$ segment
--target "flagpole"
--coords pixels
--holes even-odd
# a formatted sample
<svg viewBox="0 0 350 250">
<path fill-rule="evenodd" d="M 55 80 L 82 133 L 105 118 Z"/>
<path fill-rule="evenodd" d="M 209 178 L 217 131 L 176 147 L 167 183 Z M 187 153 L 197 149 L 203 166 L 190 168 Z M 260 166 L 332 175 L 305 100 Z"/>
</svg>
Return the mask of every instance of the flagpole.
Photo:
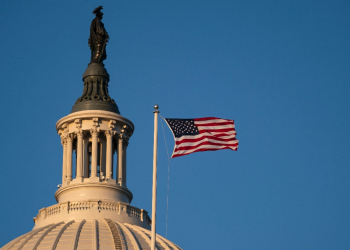
<svg viewBox="0 0 350 250">
<path fill-rule="evenodd" d="M 154 115 L 154 138 L 153 159 L 153 177 L 152 198 L 152 218 L 151 239 L 151 250 L 155 250 L 156 234 L 156 211 L 157 181 L 157 149 L 158 129 L 158 118 L 159 110 L 158 112 L 159 106 L 155 104 L 154 108 L 155 110 L 153 111 Z"/>
</svg>

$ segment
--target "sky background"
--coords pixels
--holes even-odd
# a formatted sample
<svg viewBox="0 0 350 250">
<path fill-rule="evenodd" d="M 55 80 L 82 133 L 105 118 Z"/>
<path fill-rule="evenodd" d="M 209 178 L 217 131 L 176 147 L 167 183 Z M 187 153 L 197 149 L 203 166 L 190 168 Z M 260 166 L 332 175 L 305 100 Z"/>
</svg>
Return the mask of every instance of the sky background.
<svg viewBox="0 0 350 250">
<path fill-rule="evenodd" d="M 109 93 L 118 105 L 122 115 L 131 120 L 136 126 L 128 148 L 127 171 L 127 186 L 135 194 L 131 205 L 151 211 L 153 130 L 153 104 L 159 104 L 161 115 L 167 118 L 193 118 L 211 116 L 235 120 L 239 151 L 224 150 L 213 152 L 201 152 L 170 160 L 170 177 L 168 239 L 185 249 L 350 249 L 350 135 L 349 131 L 350 115 L 350 2 L 337 0 L 295 1 L 225 1 L 174 0 L 131 1 L 114 1 L 2 1 L 0 12 L 0 70 L 2 95 L 0 99 L 1 119 L 1 201 L 0 246 L 31 230 L 34 225 L 33 219 L 41 208 L 56 204 L 54 195 L 62 175 L 62 146 L 54 126 L 59 119 L 69 114 L 72 106 L 83 90 L 82 76 L 90 59 L 90 50 L 88 46 L 89 28 L 94 7 L 104 5 L 104 23 L 110 37 L 105 65 L 110 75 Z M 168 163 L 162 127 L 159 122 L 157 232 L 165 237 Z M 168 127 L 164 127 L 168 148 L 172 152 L 174 140 Z"/>
</svg>

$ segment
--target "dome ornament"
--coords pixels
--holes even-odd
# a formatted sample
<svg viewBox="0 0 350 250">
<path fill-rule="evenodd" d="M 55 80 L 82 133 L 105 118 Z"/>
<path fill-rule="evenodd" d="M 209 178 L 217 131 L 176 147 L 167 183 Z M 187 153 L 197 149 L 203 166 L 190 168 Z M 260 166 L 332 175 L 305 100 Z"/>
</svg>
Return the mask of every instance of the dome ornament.
<svg viewBox="0 0 350 250">
<path fill-rule="evenodd" d="M 115 101 L 110 97 L 108 89 L 109 83 L 109 74 L 104 66 L 103 61 L 107 58 L 106 51 L 106 44 L 109 40 L 109 36 L 102 23 L 103 13 L 100 11 L 104 8 L 99 5 L 93 12 L 96 16 L 92 21 L 90 27 L 90 35 L 88 41 L 89 46 L 91 50 L 91 60 L 83 75 L 82 79 L 84 83 L 83 93 L 76 101 L 72 108 L 71 113 L 87 110 L 101 110 L 108 111 L 120 114 L 118 107 Z"/>
</svg>

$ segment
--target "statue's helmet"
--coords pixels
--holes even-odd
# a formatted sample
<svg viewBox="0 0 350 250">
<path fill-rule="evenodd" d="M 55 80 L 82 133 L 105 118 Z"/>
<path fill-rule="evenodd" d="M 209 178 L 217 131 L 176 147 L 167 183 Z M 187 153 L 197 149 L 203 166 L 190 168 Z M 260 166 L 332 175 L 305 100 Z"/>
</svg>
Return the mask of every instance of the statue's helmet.
<svg viewBox="0 0 350 250">
<path fill-rule="evenodd" d="M 103 9 L 103 6 L 98 6 L 100 7 L 95 8 L 93 12 L 93 14 L 97 15 L 102 14 L 104 14 L 100 11 Z"/>
</svg>

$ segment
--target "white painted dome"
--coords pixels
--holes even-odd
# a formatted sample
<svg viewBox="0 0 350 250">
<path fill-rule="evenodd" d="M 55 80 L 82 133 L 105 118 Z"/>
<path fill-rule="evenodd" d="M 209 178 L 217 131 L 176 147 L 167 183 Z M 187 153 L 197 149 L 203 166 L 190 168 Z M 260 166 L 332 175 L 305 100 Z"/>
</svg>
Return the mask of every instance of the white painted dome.
<svg viewBox="0 0 350 250">
<path fill-rule="evenodd" d="M 1 250 L 14 250 L 41 249 L 64 250 L 70 249 L 75 250 L 132 250 L 151 249 L 151 231 L 138 226 L 126 223 L 122 223 L 108 219 L 101 219 L 97 220 L 74 220 L 50 224 L 46 226 L 38 228 L 15 239 L 1 248 Z M 179 250 L 181 248 L 159 235 L 156 236 L 156 249 L 161 250 Z"/>
<path fill-rule="evenodd" d="M 134 131 L 134 126 L 131 121 L 120 115 L 118 107 L 108 93 L 109 76 L 103 64 L 90 63 L 83 76 L 84 86 L 83 95 L 78 99 L 69 115 L 62 118 L 56 123 L 56 130 L 60 137 L 62 146 L 62 182 L 55 193 L 57 204 L 40 209 L 34 220 L 35 225 L 32 231 L 17 238 L 2 247 L 1 250 L 50 250 L 91 250 L 125 250 L 132 250 L 151 249 L 151 230 L 152 221 L 145 210 L 134 207 L 130 205 L 133 198 L 132 192 L 127 188 L 127 148 L 129 144 L 129 140 Z M 162 236 L 156 235 L 156 249 L 173 250 L 182 249 Z"/>
</svg>

